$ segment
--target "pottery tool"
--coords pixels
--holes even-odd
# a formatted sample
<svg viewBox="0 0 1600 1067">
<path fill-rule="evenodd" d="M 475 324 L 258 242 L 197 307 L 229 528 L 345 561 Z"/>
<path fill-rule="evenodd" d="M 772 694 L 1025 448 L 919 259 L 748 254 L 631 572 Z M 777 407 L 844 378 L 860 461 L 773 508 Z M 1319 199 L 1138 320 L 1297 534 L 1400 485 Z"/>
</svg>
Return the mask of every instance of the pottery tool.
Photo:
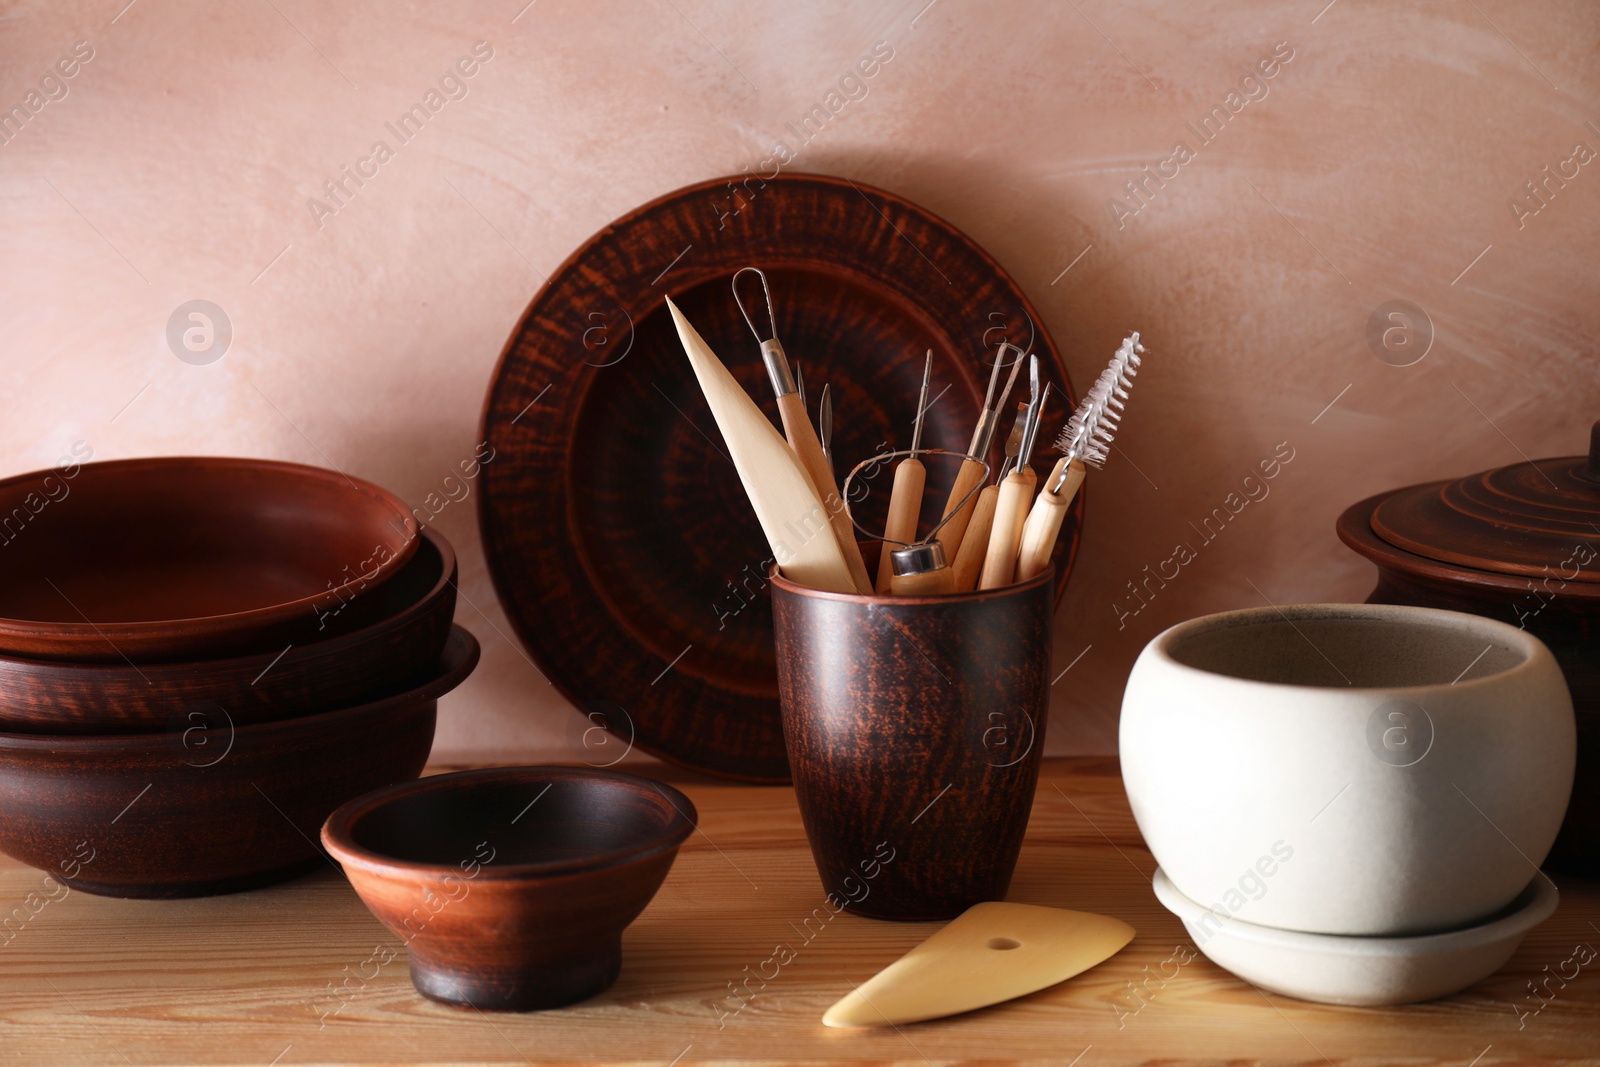
<svg viewBox="0 0 1600 1067">
<path fill-rule="evenodd" d="M 858 591 L 848 563 L 829 522 L 827 509 L 814 488 L 813 481 L 792 450 L 670 299 L 666 300 L 684 348 L 708 404 L 728 446 L 731 457 L 782 573 L 794 581 L 821 590 L 850 593 Z"/>
<path fill-rule="evenodd" d="M 1117 953 L 1133 939 L 1136 930 L 1121 920 L 1096 914 L 1023 904 L 991 902 L 977 904 L 832 1006 L 822 1018 L 829 1027 L 873 1027 L 930 1020 L 982 1008 L 1044 989 L 1091 969 Z"/>
<path fill-rule="evenodd" d="M 932 352 L 930 348 L 926 354 L 924 373 L 914 422 L 910 455 L 899 463 L 895 469 L 884 533 L 885 548 L 880 557 L 875 590 L 880 594 L 889 592 L 893 573 L 891 559 L 894 553 L 889 550 L 888 543 L 893 541 L 907 546 L 916 539 L 916 529 L 921 510 L 926 474 L 924 466 L 917 458 L 920 444 L 931 374 Z M 943 551 L 941 546 L 938 565 L 934 566 L 932 556 L 918 557 L 914 562 L 908 557 L 906 574 L 930 572 L 944 568 Z"/>
<path fill-rule="evenodd" d="M 940 540 L 932 539 L 889 551 L 889 546 L 885 544 L 886 556 L 891 560 L 891 572 L 887 591 L 898 596 L 914 596 L 941 595 L 956 592 L 954 570 L 949 566 Z"/>
<path fill-rule="evenodd" d="M 747 324 L 759 343 L 761 356 L 773 387 L 788 444 L 800 461 L 824 507 L 825 514 L 837 543 L 846 561 L 855 592 L 872 593 L 872 584 L 855 540 L 847 507 L 839 494 L 835 480 L 824 456 L 820 441 L 797 390 L 784 349 L 776 337 L 775 316 L 765 273 L 758 268 L 746 267 L 735 273 L 731 283 L 734 297 Z M 739 294 L 738 280 L 746 272 L 754 273 L 761 281 L 769 328 L 767 338 L 762 337 Z"/>
<path fill-rule="evenodd" d="M 834 475 L 834 467 L 832 451 L 833 419 L 833 408 L 831 398 L 830 385 L 825 383 L 819 405 L 819 439 L 830 477 Z"/>
<path fill-rule="evenodd" d="M 981 493 L 976 503 L 962 507 L 960 502 L 971 498 L 971 490 L 982 483 L 986 468 L 981 462 L 987 455 L 1000 413 L 1004 408 L 1022 365 L 1024 352 L 1008 342 L 1000 342 L 982 408 L 967 453 L 969 460 L 962 464 L 949 495 L 943 517 L 945 525 L 942 540 L 947 554 L 957 558 L 970 524 L 982 499 Z M 1008 351 L 1014 351 L 1016 356 L 1003 390 L 996 396 L 996 386 Z"/>
<path fill-rule="evenodd" d="M 1023 527 L 1038 477 L 1029 464 L 1045 402 L 1051 388 L 1048 384 L 1040 391 L 1037 356 L 1030 358 L 1031 397 L 1018 456 L 1000 485 L 996 500 L 994 517 L 978 585 L 978 589 L 992 589 L 1012 584 Z"/>
<path fill-rule="evenodd" d="M 1065 454 L 1057 462 L 1028 515 L 1023 530 L 1016 571 L 1017 580 L 1027 580 L 1043 570 L 1048 563 L 1068 506 L 1084 480 L 1087 465 L 1100 468 L 1108 457 L 1108 449 L 1119 424 L 1131 386 L 1145 350 L 1136 331 L 1125 340 L 1064 427 L 1054 446 Z"/>
<path fill-rule="evenodd" d="M 878 538 L 858 526 L 864 536 L 881 541 L 883 558 L 890 560 L 890 573 L 887 589 L 879 591 L 902 596 L 937 595 L 956 592 L 954 570 L 948 563 L 939 535 L 947 519 L 941 520 L 922 538 L 915 541 L 917 515 L 913 514 L 904 529 L 904 538 Z M 849 472 L 841 489 L 847 496 L 852 480 L 866 467 L 874 468 L 900 457 L 915 459 L 919 456 L 940 455 L 968 459 L 965 454 L 937 448 L 922 449 L 916 436 L 911 450 L 884 453 L 865 459 Z M 975 483 L 969 493 L 976 495 L 982 486 Z M 986 480 L 988 468 L 985 462 L 982 472 Z M 926 374 L 922 396 L 926 396 Z"/>
<path fill-rule="evenodd" d="M 955 573 L 956 592 L 964 592 L 976 589 L 989 541 L 999 489 L 999 481 L 1004 479 L 1019 451 L 1025 427 L 1028 404 L 1018 402 L 1012 429 L 1006 440 L 1003 459 L 995 484 L 983 485 L 974 506 L 970 510 L 970 521 L 952 566 Z"/>
</svg>

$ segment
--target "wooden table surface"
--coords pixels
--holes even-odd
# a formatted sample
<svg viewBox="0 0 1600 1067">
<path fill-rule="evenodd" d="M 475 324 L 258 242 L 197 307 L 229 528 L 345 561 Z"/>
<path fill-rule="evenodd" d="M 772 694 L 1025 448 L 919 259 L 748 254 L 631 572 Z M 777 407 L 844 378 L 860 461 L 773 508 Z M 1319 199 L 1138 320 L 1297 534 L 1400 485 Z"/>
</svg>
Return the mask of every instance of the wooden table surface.
<svg viewBox="0 0 1600 1067">
<path fill-rule="evenodd" d="M 1496 1064 L 1600 1062 L 1600 967 L 1587 967 L 1532 1016 L 1527 980 L 1561 964 L 1579 942 L 1600 946 L 1600 884 L 1558 879 L 1563 898 L 1555 916 L 1532 932 L 1503 972 L 1448 1000 L 1394 1009 L 1339 1009 L 1261 993 L 1198 956 L 1138 1001 L 1128 989 L 1193 942 L 1150 891 L 1154 863 L 1135 830 L 1113 760 L 1048 760 L 1009 900 L 1115 914 L 1138 928 L 1133 944 L 1101 967 L 1033 996 L 959 1018 L 867 1032 L 826 1029 L 819 1017 L 832 1002 L 936 929 L 839 915 L 807 941 L 800 925 L 823 901 L 791 789 L 724 784 L 651 764 L 646 770 L 683 788 L 698 805 L 702 820 L 655 901 L 626 933 L 623 975 L 608 993 L 570 1009 L 518 1016 L 466 1012 L 423 1001 L 408 984 L 403 945 L 376 922 L 333 868 L 266 890 L 190 902 L 121 901 L 75 892 L 42 908 L 0 951 L 0 1063 L 84 1065 L 608 1062 L 665 1065 L 711 1061 L 1044 1062 L 1082 1065 L 1161 1062 Z M 740 1009 L 729 989 L 768 960 L 780 942 L 796 948 L 794 958 Z M 43 874 L 0 858 L 0 911 L 41 889 Z"/>
</svg>

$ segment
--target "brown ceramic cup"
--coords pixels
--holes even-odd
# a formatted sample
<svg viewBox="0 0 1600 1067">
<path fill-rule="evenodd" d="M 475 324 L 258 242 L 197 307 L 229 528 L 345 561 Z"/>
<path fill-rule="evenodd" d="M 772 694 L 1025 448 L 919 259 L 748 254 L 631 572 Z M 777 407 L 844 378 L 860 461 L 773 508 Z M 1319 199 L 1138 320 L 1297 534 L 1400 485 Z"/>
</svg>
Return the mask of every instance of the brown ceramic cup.
<svg viewBox="0 0 1600 1067">
<path fill-rule="evenodd" d="M 1002 589 L 931 597 L 839 594 L 799 586 L 774 573 L 771 580 L 780 698 L 787 750 L 801 814 L 825 890 L 832 900 L 860 916 L 907 921 L 943 920 L 956 916 L 975 903 L 1004 899 L 1019 854 L 1036 786 L 1047 718 L 1055 571 L 1052 566 L 1033 578 Z"/>
<path fill-rule="evenodd" d="M 361 796 L 331 814 L 321 837 L 374 917 L 407 942 L 412 983 L 422 995 L 443 1003 L 482 1010 L 525 1011 L 561 1007 L 608 989 L 621 972 L 623 930 L 647 907 L 697 822 L 694 804 L 677 789 L 649 779 L 610 771 L 554 767 L 508 767 L 464 771 L 421 779 Z"/>
</svg>

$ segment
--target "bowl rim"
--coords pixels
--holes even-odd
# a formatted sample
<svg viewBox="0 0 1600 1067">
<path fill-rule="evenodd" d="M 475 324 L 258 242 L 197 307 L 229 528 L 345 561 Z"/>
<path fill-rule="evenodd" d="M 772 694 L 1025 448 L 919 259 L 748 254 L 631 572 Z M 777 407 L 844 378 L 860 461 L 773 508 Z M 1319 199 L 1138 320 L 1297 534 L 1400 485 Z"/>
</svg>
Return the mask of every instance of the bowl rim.
<svg viewBox="0 0 1600 1067">
<path fill-rule="evenodd" d="M 1470 691 L 1492 685 L 1502 685 L 1520 675 L 1556 665 L 1547 645 L 1529 632 L 1483 615 L 1411 605 L 1318 602 L 1237 609 L 1198 616 L 1175 624 L 1153 637 L 1139 656 L 1155 658 L 1163 667 L 1191 678 L 1285 693 L 1321 692 L 1370 696 L 1382 694 L 1423 694 L 1449 690 Z M 1342 618 L 1363 621 L 1395 620 L 1432 623 L 1435 629 L 1472 629 L 1491 632 L 1523 655 L 1521 660 L 1505 669 L 1461 681 L 1382 686 L 1341 686 L 1265 681 L 1196 667 L 1173 656 L 1172 649 L 1174 642 L 1215 630 L 1251 627 L 1258 622 L 1294 625 L 1296 620 L 1322 620 Z"/>
<path fill-rule="evenodd" d="M 475 669 L 482 651 L 472 632 L 453 622 L 435 674 L 410 690 L 363 704 L 286 719 L 235 727 L 235 735 L 246 735 L 253 741 L 270 740 L 276 735 L 297 733 L 384 712 L 401 706 L 434 700 L 457 687 Z M 170 753 L 174 738 L 181 738 L 182 733 L 169 731 L 152 733 L 86 734 L 0 733 L 0 755 L 54 754 L 85 755 L 112 753 L 145 756 Z"/>
<path fill-rule="evenodd" d="M 202 669 L 208 674 L 249 673 L 284 660 L 300 661 L 340 655 L 386 631 L 402 626 L 427 610 L 447 588 L 455 584 L 459 566 L 453 547 L 444 536 L 427 525 L 420 527 L 417 550 L 404 565 L 408 566 L 418 558 L 424 540 L 441 555 L 441 574 L 431 587 L 401 610 L 356 629 L 324 640 L 307 642 L 284 652 L 266 652 L 237 656 L 131 664 L 126 662 L 87 662 L 41 659 L 0 652 L 0 676 L 17 676 L 34 680 L 54 679 L 92 685 L 103 684 L 117 676 L 143 677 L 153 674 L 180 674 Z M 5 723 L 6 713 L 0 709 L 0 727 Z"/>
<path fill-rule="evenodd" d="M 7 638 L 47 641 L 62 645 L 98 640 L 109 643 L 119 636 L 126 640 L 158 640 L 221 636 L 282 622 L 333 595 L 349 591 L 363 576 L 359 576 L 304 597 L 216 615 L 109 622 L 53 622 L 0 615 L 0 640 Z M 413 556 L 418 546 L 421 525 L 401 497 L 372 482 L 330 469 L 288 461 L 247 457 L 179 455 L 142 457 L 81 463 L 79 475 L 86 471 L 184 469 L 238 470 L 342 485 L 392 511 L 401 521 L 403 540 L 397 552 L 378 564 L 372 584 L 386 582 Z M 28 479 L 41 479 L 55 475 L 59 468 L 47 468 L 0 478 L 0 492 Z"/>
<path fill-rule="evenodd" d="M 874 609 L 907 608 L 970 603 L 1007 596 L 1019 596 L 1042 585 L 1048 585 L 1052 588 L 1051 610 L 1053 615 L 1066 586 L 1055 589 L 1056 570 L 1054 562 L 1050 560 L 1042 571 L 1030 578 L 991 589 L 978 589 L 956 593 L 933 595 L 902 595 L 871 593 L 863 594 L 823 590 L 804 585 L 782 576 L 775 562 L 768 569 L 768 582 L 786 594 L 805 599 L 829 600 L 864 606 Z"/>
<path fill-rule="evenodd" d="M 1409 957 L 1474 949 L 1522 935 L 1554 913 L 1561 897 L 1556 885 L 1540 870 L 1530 882 L 1507 906 L 1484 921 L 1450 930 L 1413 935 L 1371 936 L 1315 933 L 1260 925 L 1232 916 L 1218 916 L 1225 921 L 1214 936 L 1241 940 L 1279 949 L 1368 958 L 1376 956 Z M 1217 914 L 1180 891 L 1160 866 L 1152 877 L 1152 887 L 1159 902 L 1187 925 L 1207 914 Z"/>
<path fill-rule="evenodd" d="M 327 849 L 342 865 L 354 865 L 366 874 L 406 881 L 463 877 L 458 866 L 405 859 L 381 853 L 357 844 L 352 831 L 358 820 L 397 801 L 497 780 L 535 783 L 563 781 L 616 784 L 648 796 L 661 796 L 673 810 L 665 825 L 644 843 L 576 858 L 517 864 L 483 865 L 475 877 L 501 882 L 590 874 L 626 866 L 678 849 L 698 827 L 698 813 L 692 801 L 675 787 L 645 776 L 597 768 L 548 765 L 519 765 L 460 770 L 394 784 L 357 797 L 335 810 L 323 824 L 320 837 Z"/>
</svg>

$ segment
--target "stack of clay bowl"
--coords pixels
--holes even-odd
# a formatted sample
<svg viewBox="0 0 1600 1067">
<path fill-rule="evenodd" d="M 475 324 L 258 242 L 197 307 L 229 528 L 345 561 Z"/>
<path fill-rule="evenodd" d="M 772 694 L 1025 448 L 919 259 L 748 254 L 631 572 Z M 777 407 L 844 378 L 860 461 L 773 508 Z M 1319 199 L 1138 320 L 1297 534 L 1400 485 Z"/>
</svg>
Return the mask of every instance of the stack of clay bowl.
<svg viewBox="0 0 1600 1067">
<path fill-rule="evenodd" d="M 469 633 L 452 625 L 456 564 L 451 546 L 433 530 L 421 530 L 403 501 L 371 484 L 318 468 L 261 460 L 171 457 L 63 466 L 0 481 L 0 850 L 85 891 L 125 897 L 178 897 L 234 891 L 286 879 L 326 862 L 314 843 L 327 814 L 356 795 L 419 775 L 431 747 L 437 700 L 475 667 L 479 647 Z"/>
</svg>

